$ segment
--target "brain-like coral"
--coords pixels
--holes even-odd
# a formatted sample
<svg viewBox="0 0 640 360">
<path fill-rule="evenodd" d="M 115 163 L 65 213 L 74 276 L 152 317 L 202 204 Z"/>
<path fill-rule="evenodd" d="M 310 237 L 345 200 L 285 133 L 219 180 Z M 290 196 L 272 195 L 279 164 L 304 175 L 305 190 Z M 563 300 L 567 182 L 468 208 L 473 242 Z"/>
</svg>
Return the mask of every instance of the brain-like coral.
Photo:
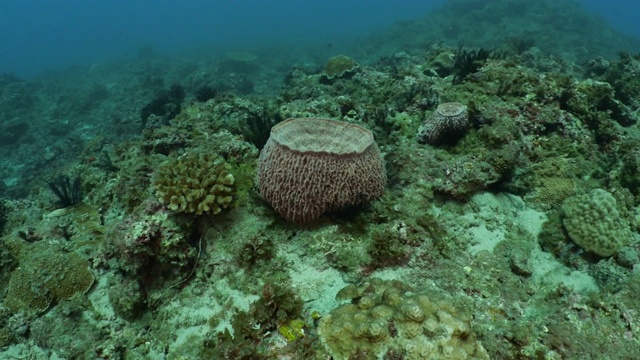
<svg viewBox="0 0 640 360">
<path fill-rule="evenodd" d="M 624 219 L 620 214 L 617 202 L 613 195 L 604 189 L 596 189 L 587 194 L 573 196 L 564 201 L 562 208 L 564 216 L 563 224 L 571 240 L 584 249 L 601 256 L 606 257 L 614 255 L 624 246 L 630 243 L 633 237 L 628 220 Z"/>
<path fill-rule="evenodd" d="M 163 164 L 157 171 L 155 175 L 153 185 L 155 189 L 155 193 L 161 203 L 166 204 L 169 209 L 178 212 L 192 213 L 197 215 L 206 214 L 217 214 L 231 205 L 235 188 L 235 180 L 233 175 L 229 172 L 230 166 L 224 159 L 216 154 L 203 151 L 193 151 L 184 154 Z"/>
<path fill-rule="evenodd" d="M 338 307 L 322 318 L 318 328 L 319 335 L 324 345 L 335 360 L 348 360 L 359 351 L 365 351 L 380 359 L 389 352 L 404 353 L 407 360 L 416 359 L 489 359 L 487 352 L 475 338 L 471 330 L 470 319 L 456 310 L 443 300 L 437 300 L 425 295 L 412 293 L 409 287 L 398 281 L 385 281 L 378 279 L 373 279 L 359 286 L 349 285 L 336 295 L 336 300 L 352 300 Z"/>
<path fill-rule="evenodd" d="M 469 123 L 467 106 L 457 102 L 440 103 L 432 116 L 425 121 L 418 131 L 418 140 L 423 143 L 434 144 L 451 141 L 453 139 L 467 127 Z"/>
<path fill-rule="evenodd" d="M 9 308 L 15 311 L 21 309 L 28 309 L 38 312 L 45 311 L 52 303 L 72 297 L 77 294 L 82 294 L 88 291 L 94 282 L 94 277 L 86 261 L 75 253 L 53 252 L 40 244 L 30 246 L 28 251 L 29 255 L 22 256 L 20 260 L 20 266 L 12 273 L 4 303 Z"/>
<path fill-rule="evenodd" d="M 335 211 L 347 206 L 353 206 L 368 202 L 383 194 L 386 178 L 384 163 L 371 132 L 363 127 L 334 120 L 317 118 L 287 119 L 271 129 L 271 135 L 260 155 L 259 164 L 259 189 L 261 194 L 283 218 L 293 222 L 309 222 L 328 212 Z"/>
</svg>

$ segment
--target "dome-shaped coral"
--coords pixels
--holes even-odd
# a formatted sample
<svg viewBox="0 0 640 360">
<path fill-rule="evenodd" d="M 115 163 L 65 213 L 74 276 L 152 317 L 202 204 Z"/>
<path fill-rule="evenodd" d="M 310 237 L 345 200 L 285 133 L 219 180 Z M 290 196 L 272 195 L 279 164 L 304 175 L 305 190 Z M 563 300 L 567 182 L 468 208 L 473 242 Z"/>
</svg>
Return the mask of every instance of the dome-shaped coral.
<svg viewBox="0 0 640 360">
<path fill-rule="evenodd" d="M 230 166 L 224 159 L 216 154 L 206 152 L 194 151 L 185 154 L 175 159 L 170 160 L 161 166 L 156 172 L 153 183 L 156 195 L 160 201 L 173 211 L 191 213 L 198 215 L 207 213 L 218 214 L 231 204 L 235 190 L 235 180 L 233 175 L 229 172 Z"/>
<path fill-rule="evenodd" d="M 628 221 L 621 216 L 617 206 L 617 202 L 613 195 L 604 189 L 596 189 L 588 194 L 574 196 L 567 199 L 562 206 L 564 216 L 563 224 L 570 238 L 583 249 L 604 257 L 615 255 L 624 246 L 632 242 L 633 236 Z"/>
</svg>

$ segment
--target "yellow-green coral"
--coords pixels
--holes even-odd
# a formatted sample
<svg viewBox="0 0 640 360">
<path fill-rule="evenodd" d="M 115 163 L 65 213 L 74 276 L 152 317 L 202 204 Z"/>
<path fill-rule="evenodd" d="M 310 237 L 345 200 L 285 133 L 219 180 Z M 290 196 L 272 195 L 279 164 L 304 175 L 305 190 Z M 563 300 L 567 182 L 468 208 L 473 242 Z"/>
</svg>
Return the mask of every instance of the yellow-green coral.
<svg viewBox="0 0 640 360">
<path fill-rule="evenodd" d="M 577 189 L 577 182 L 574 175 L 575 164 L 563 157 L 553 157 L 548 160 L 534 164 L 531 168 L 533 176 L 531 186 L 535 191 L 529 194 L 530 200 L 537 204 L 548 206 L 554 208 L 559 207 L 565 199 L 575 194 Z"/>
<path fill-rule="evenodd" d="M 547 178 L 536 179 L 539 181 L 535 185 L 536 190 L 533 199 L 532 197 L 532 202 L 548 205 L 554 208 L 560 206 L 565 199 L 575 194 L 576 190 L 576 184 L 572 179 L 563 177 L 551 177 Z"/>
<path fill-rule="evenodd" d="M 40 312 L 46 310 L 52 303 L 72 297 L 77 294 L 82 294 L 88 291 L 94 282 L 94 277 L 88 266 L 88 262 L 75 253 L 54 253 L 40 245 L 29 245 L 29 256 L 21 256 L 20 265 L 12 274 L 7 290 L 7 294 L 4 301 L 5 306 L 14 311 L 21 309 L 28 309 Z"/>
<path fill-rule="evenodd" d="M 470 319 L 450 306 L 448 302 L 408 291 L 409 287 L 398 281 L 385 281 L 378 279 L 373 279 L 360 286 L 349 286 L 338 293 L 337 300 L 352 298 L 352 302 L 339 306 L 321 319 L 318 329 L 322 342 L 335 360 L 347 360 L 359 350 L 369 352 L 376 358 L 381 358 L 390 350 L 406 354 L 405 359 L 489 359 L 487 352 L 475 338 L 471 330 Z"/>
<path fill-rule="evenodd" d="M 289 342 L 302 338 L 305 334 L 304 330 L 305 324 L 303 320 L 299 319 L 293 319 L 286 324 L 279 326 L 278 330 L 279 330 L 280 334 L 284 336 Z"/>
<path fill-rule="evenodd" d="M 162 165 L 157 171 L 154 180 L 155 193 L 161 203 L 166 204 L 169 209 L 179 212 L 193 213 L 199 215 L 207 213 L 217 214 L 231 205 L 235 191 L 235 180 L 233 175 L 229 172 L 230 166 L 224 159 L 216 154 L 198 151 L 193 151 L 171 160 Z"/>
</svg>

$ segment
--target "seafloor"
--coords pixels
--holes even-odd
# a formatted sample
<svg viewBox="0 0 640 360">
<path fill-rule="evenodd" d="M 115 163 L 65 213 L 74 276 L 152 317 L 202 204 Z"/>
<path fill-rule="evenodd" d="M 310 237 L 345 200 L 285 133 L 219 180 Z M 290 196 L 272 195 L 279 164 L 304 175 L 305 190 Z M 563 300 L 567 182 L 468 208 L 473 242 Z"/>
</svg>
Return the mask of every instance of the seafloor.
<svg viewBox="0 0 640 360">
<path fill-rule="evenodd" d="M 639 359 L 640 350 L 640 124 L 640 61 L 638 40 L 620 35 L 570 2 L 453 0 L 422 19 L 400 23 L 355 42 L 297 49 L 274 48 L 169 58 L 142 47 L 137 59 L 54 71 L 27 82 L 8 73 L 0 77 L 0 259 L 3 302 L 0 306 L 0 359 Z M 274 125 L 287 118 L 326 117 L 370 128 L 386 164 L 385 194 L 370 203 L 333 212 L 305 225 L 286 222 L 261 197 L 256 185 L 258 156 Z M 437 105 L 450 102 L 466 106 L 464 116 L 451 123 L 436 116 Z"/>
</svg>

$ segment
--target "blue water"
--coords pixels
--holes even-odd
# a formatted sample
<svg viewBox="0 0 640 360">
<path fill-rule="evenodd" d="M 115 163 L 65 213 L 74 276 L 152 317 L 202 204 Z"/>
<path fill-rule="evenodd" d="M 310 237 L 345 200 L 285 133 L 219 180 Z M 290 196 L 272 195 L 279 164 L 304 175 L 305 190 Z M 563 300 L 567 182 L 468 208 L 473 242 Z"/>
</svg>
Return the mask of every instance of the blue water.
<svg viewBox="0 0 640 360">
<path fill-rule="evenodd" d="M 46 69 L 75 65 L 85 65 L 109 59 L 125 58 L 135 56 L 136 48 L 146 45 L 163 54 L 170 54 L 199 47 L 235 49 L 247 49 L 274 44 L 286 46 L 310 46 L 353 38 L 390 25 L 395 21 L 418 18 L 443 1 L 404 0 L 400 1 L 366 0 L 279 0 L 275 1 L 243 0 L 224 1 L 196 0 L 31 0 L 13 1 L 3 0 L 0 6 L 0 73 L 9 72 L 21 76 L 33 75 Z"/>
<path fill-rule="evenodd" d="M 577 1 L 587 9 L 597 14 L 609 23 L 615 29 L 622 32 L 636 37 L 640 37 L 640 21 L 638 21 L 638 14 L 640 14 L 640 1 L 636 0 L 617 0 L 613 1 L 607 0 L 581 0 Z"/>
<path fill-rule="evenodd" d="M 3 0 L 0 7 L 0 73 L 11 73 L 21 76 L 34 75 L 46 70 L 76 65 L 85 65 L 108 60 L 134 58 L 139 47 L 148 47 L 160 53 L 169 55 L 200 48 L 227 50 L 246 49 L 274 45 L 303 47 L 349 40 L 373 31 L 382 29 L 397 21 L 420 18 L 433 8 L 444 3 L 446 0 L 279 0 L 271 1 L 249 0 L 222 1 L 200 0 L 27 0 L 15 1 Z M 579 0 L 589 9 L 599 14 L 618 30 L 640 37 L 640 28 L 636 14 L 640 12 L 640 6 L 636 0 Z"/>
</svg>

